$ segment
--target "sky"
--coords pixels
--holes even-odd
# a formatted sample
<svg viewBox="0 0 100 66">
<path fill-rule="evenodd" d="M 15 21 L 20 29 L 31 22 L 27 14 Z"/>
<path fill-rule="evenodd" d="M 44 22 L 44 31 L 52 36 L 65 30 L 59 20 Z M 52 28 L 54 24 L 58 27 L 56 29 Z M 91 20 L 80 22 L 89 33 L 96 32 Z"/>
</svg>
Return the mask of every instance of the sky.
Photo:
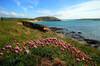
<svg viewBox="0 0 100 66">
<path fill-rule="evenodd" d="M 53 16 L 57 17 L 61 19 L 73 19 L 88 18 L 100 18 L 100 0 L 0 0 L 0 17 L 11 17 L 26 18 L 33 18 L 41 16 Z"/>
</svg>

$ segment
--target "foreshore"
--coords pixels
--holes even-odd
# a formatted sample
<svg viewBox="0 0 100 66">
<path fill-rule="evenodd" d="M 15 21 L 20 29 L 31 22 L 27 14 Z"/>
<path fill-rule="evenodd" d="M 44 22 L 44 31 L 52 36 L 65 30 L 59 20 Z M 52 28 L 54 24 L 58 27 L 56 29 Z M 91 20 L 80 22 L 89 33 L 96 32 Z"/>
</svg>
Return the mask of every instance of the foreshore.
<svg viewBox="0 0 100 66">
<path fill-rule="evenodd" d="M 100 49 L 100 41 L 98 40 L 85 38 L 82 34 L 84 34 L 82 32 L 78 32 L 72 31 L 69 30 L 64 28 L 50 27 L 51 30 L 54 31 L 59 34 L 63 34 L 65 37 L 69 37 L 73 39 L 80 41 L 78 42 L 82 42 L 86 43 L 87 46 L 89 46 Z"/>
</svg>

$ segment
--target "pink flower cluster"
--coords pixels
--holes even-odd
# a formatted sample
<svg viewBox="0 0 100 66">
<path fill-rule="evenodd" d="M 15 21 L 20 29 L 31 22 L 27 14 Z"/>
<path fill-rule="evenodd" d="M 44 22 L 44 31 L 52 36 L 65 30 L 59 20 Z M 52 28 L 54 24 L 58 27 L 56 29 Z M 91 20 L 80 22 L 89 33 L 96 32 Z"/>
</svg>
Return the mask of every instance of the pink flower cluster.
<svg viewBox="0 0 100 66">
<path fill-rule="evenodd" d="M 70 52 L 72 56 L 73 55 L 76 59 L 78 61 L 90 61 L 92 59 L 90 57 L 83 52 L 81 51 L 77 48 L 76 48 L 70 44 L 67 43 L 67 45 L 64 41 L 60 40 L 59 40 L 55 38 L 48 38 L 44 39 L 35 41 L 32 41 L 28 42 L 30 48 L 36 48 L 40 46 L 44 46 L 52 44 L 52 45 L 56 45 L 56 46 L 60 47 L 60 48 L 62 51 L 63 52 L 66 50 Z"/>
<path fill-rule="evenodd" d="M 3 56 L 3 53 L 1 52 L 5 51 L 10 51 L 16 53 L 20 53 L 22 50 L 23 49 L 19 47 L 19 43 L 17 43 L 15 47 L 12 47 L 12 45 L 7 45 L 4 47 L 0 49 L 0 53 L 2 53 Z"/>
<path fill-rule="evenodd" d="M 17 45 L 13 48 L 12 49 L 12 46 L 11 45 L 7 45 L 3 48 L 1 48 L 4 49 L 4 48 L 7 49 L 12 50 L 13 49 L 13 51 L 13 52 L 18 53 L 22 52 L 22 50 L 25 50 L 28 54 L 29 52 L 29 50 L 25 47 L 33 48 L 37 48 L 42 46 L 42 47 L 47 45 L 47 46 L 52 44 L 53 45 L 57 46 L 58 48 L 59 46 L 63 53 L 65 50 L 66 50 L 72 54 L 70 55 L 73 55 L 76 59 L 78 61 L 86 61 L 84 62 L 89 63 L 92 59 L 87 55 L 83 52 L 79 50 L 79 49 L 75 47 L 70 44 L 63 42 L 65 41 L 59 40 L 56 38 L 45 38 L 47 39 L 42 39 L 34 41 L 32 40 L 25 44 L 24 44 L 22 48 L 19 47 L 19 44 L 15 44 Z"/>
</svg>

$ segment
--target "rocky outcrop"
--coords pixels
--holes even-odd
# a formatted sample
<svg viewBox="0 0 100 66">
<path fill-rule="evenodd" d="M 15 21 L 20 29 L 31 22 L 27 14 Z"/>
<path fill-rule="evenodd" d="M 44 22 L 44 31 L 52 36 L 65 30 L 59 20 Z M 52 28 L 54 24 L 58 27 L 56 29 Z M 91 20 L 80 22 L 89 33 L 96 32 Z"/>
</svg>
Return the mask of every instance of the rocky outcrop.
<svg viewBox="0 0 100 66">
<path fill-rule="evenodd" d="M 84 41 L 85 41 L 93 47 L 97 48 L 100 47 L 100 41 L 92 39 L 84 39 Z"/>
<path fill-rule="evenodd" d="M 30 22 L 24 21 L 22 21 L 22 24 L 27 27 L 40 30 L 41 31 L 45 31 L 43 32 L 47 31 L 49 31 L 51 30 L 47 27 L 43 25 Z"/>
<path fill-rule="evenodd" d="M 63 30 L 63 28 L 51 27 L 49 27 L 52 31 Z"/>
<path fill-rule="evenodd" d="M 79 41 L 79 42 L 83 42 L 86 43 L 87 46 L 89 46 L 100 49 L 100 41 L 99 40 L 89 39 L 85 38 L 82 34 L 84 33 L 80 32 L 71 31 L 67 29 L 54 27 L 50 27 L 51 30 L 56 32 L 57 33 L 59 34 L 57 35 L 62 34 L 66 37 L 69 37 Z"/>
</svg>

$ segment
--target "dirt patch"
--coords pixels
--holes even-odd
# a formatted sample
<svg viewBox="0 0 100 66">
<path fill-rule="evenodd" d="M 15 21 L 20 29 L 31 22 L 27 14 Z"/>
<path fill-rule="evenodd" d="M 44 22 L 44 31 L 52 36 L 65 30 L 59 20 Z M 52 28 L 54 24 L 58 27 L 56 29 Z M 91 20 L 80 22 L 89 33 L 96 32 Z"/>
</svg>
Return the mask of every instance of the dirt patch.
<svg viewBox="0 0 100 66">
<path fill-rule="evenodd" d="M 42 58 L 41 61 L 41 66 L 52 66 L 52 63 L 50 59 L 46 58 Z"/>
</svg>

